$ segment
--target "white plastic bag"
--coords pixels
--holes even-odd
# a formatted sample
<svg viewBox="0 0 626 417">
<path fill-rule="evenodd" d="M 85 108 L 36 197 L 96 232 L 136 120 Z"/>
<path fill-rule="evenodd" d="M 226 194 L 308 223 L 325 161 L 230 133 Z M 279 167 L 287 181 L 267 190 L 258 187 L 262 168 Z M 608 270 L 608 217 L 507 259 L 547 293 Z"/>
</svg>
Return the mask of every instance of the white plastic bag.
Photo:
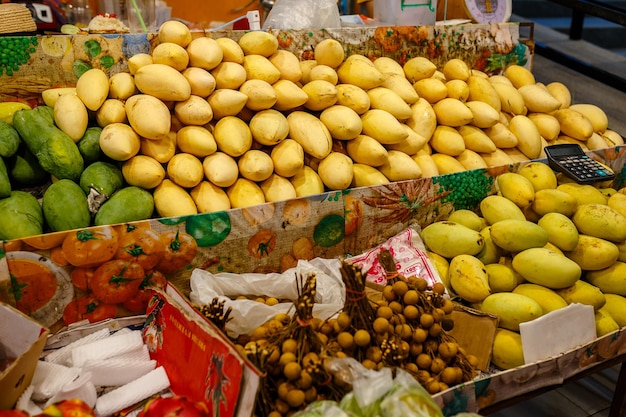
<svg viewBox="0 0 626 417">
<path fill-rule="evenodd" d="M 264 22 L 262 29 L 310 29 L 337 28 L 341 27 L 341 23 L 339 9 L 336 0 L 277 0 Z"/>
<path fill-rule="evenodd" d="M 342 310 L 345 302 L 345 288 L 340 272 L 341 260 L 316 258 L 309 261 L 299 260 L 297 266 L 280 273 L 261 274 L 257 273 L 238 274 L 232 273 L 222 273 L 214 274 L 204 270 L 196 269 L 192 272 L 190 279 L 191 292 L 190 297 L 191 301 L 199 305 L 210 304 L 215 297 L 224 302 L 224 308 L 232 307 L 231 319 L 226 325 L 226 330 L 229 335 L 248 334 L 255 329 L 280 312 L 287 312 L 294 307 L 292 302 L 281 303 L 271 306 L 252 300 L 233 300 L 240 295 L 262 295 L 295 301 L 298 295 L 297 290 L 297 273 L 304 277 L 310 273 L 314 273 L 316 277 L 316 294 L 313 316 L 325 319 L 331 317 Z"/>
</svg>

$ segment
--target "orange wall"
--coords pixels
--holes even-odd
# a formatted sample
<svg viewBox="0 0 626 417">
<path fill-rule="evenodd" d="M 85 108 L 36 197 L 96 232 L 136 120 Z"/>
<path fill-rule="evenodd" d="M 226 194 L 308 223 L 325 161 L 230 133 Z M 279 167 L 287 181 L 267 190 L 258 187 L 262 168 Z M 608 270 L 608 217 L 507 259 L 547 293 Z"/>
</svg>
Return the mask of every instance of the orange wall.
<svg viewBox="0 0 626 417">
<path fill-rule="evenodd" d="M 216 21 L 227 22 L 243 15 L 249 10 L 261 9 L 257 0 L 249 7 L 243 10 L 233 12 L 232 9 L 245 6 L 250 0 L 212 0 L 208 1 L 194 0 L 176 0 L 167 2 L 172 8 L 172 17 L 186 20 L 195 23 L 206 23 Z"/>
</svg>

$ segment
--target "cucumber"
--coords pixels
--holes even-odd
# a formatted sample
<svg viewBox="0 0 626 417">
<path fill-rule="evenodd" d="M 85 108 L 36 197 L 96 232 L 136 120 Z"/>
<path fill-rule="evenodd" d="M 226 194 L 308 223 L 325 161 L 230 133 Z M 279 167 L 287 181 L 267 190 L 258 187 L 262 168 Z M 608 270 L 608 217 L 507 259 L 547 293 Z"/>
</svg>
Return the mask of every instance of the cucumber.
<svg viewBox="0 0 626 417">
<path fill-rule="evenodd" d="M 8 240 L 15 239 L 42 234 L 44 221 L 42 209 L 39 203 L 35 197 L 27 192 L 14 190 L 9 197 L 0 200 L 0 240 Z"/>
<path fill-rule="evenodd" d="M 86 196 L 78 184 L 68 179 L 62 179 L 50 185 L 43 195 L 42 204 L 44 218 L 47 225 L 52 231 L 61 231 L 89 227 L 91 223 L 91 215 Z"/>
<path fill-rule="evenodd" d="M 88 165 L 82 173 L 79 180 L 80 187 L 86 195 L 89 195 L 93 188 L 98 194 L 103 195 L 107 198 L 111 196 L 116 191 L 123 187 L 124 181 L 121 169 L 115 165 L 107 162 L 99 161 Z"/>
<path fill-rule="evenodd" d="M 7 167 L 2 157 L 0 157 L 0 198 L 5 198 L 10 196 L 12 189 L 8 174 Z"/>
<path fill-rule="evenodd" d="M 20 110 L 15 113 L 13 119 L 13 125 L 28 148 L 37 159 L 42 168 L 47 172 L 59 179 L 69 179 L 77 182 L 84 167 L 84 162 L 77 145 L 70 137 L 54 125 L 50 118 L 49 111 L 45 106 L 39 106 L 29 110 Z"/>
<path fill-rule="evenodd" d="M 103 154 L 100 147 L 99 143 L 100 135 L 102 131 L 102 128 L 96 126 L 87 128 L 82 138 L 78 141 L 77 145 L 85 163 L 90 163 L 95 162 L 101 160 Z"/>
<path fill-rule="evenodd" d="M 37 159 L 28 149 L 24 143 L 22 143 L 15 154 L 6 162 L 8 162 L 7 167 L 12 184 L 16 186 L 36 186 L 45 184 L 46 182 L 50 180 L 50 176 L 40 165 Z"/>
<path fill-rule="evenodd" d="M 116 192 L 101 206 L 96 214 L 94 221 L 94 225 L 109 225 L 150 219 L 154 212 L 154 200 L 151 193 L 139 187 L 133 186 L 128 186 Z"/>
<path fill-rule="evenodd" d="M 0 157 L 11 157 L 16 153 L 21 142 L 21 138 L 20 138 L 18 133 L 13 126 L 5 122 L 0 120 Z"/>
</svg>

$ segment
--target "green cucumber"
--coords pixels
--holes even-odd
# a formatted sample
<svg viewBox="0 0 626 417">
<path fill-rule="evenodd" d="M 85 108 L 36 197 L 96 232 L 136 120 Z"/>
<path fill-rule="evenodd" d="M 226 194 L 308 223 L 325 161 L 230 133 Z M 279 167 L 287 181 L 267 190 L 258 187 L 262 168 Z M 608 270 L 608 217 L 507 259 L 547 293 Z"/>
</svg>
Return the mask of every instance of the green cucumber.
<svg viewBox="0 0 626 417">
<path fill-rule="evenodd" d="M 90 163 L 95 162 L 101 160 L 103 154 L 100 147 L 99 143 L 100 135 L 102 131 L 102 128 L 95 126 L 97 127 L 90 127 L 86 129 L 85 133 L 78 143 L 77 143 L 79 151 L 84 159 L 85 163 Z"/>
<path fill-rule="evenodd" d="M 12 189 L 8 174 L 7 167 L 2 157 L 0 157 L 0 198 L 5 198 L 10 196 Z"/>
<path fill-rule="evenodd" d="M 26 192 L 14 190 L 9 197 L 0 200 L 0 240 L 9 240 L 42 234 L 44 221 L 42 209 L 37 199 L 32 195 Z"/>
<path fill-rule="evenodd" d="M 84 167 L 84 162 L 77 145 L 68 135 L 54 125 L 49 116 L 49 110 L 45 109 L 46 105 L 27 110 L 18 110 L 13 116 L 13 125 L 28 148 L 38 160 L 44 170 L 59 179 L 67 179 L 78 181 Z"/>
<path fill-rule="evenodd" d="M 16 153 L 21 142 L 21 138 L 20 138 L 18 133 L 12 125 L 1 120 L 0 121 L 0 157 L 11 157 Z"/>
<path fill-rule="evenodd" d="M 91 223 L 91 215 L 86 196 L 78 184 L 68 179 L 62 179 L 50 185 L 43 195 L 42 204 L 44 218 L 47 225 L 52 231 L 62 231 L 89 227 Z"/>
<path fill-rule="evenodd" d="M 99 195 L 103 195 L 108 199 L 113 193 L 122 188 L 124 181 L 121 169 L 111 163 L 99 161 L 88 165 L 82 173 L 79 180 L 80 187 L 86 195 L 90 194 L 92 189 L 96 191 Z"/>
<path fill-rule="evenodd" d="M 154 212 L 154 200 L 152 194 L 144 189 L 134 186 L 128 186 L 114 193 L 105 203 L 101 205 L 95 217 L 94 222 L 95 225 L 109 225 L 150 219 Z"/>
</svg>

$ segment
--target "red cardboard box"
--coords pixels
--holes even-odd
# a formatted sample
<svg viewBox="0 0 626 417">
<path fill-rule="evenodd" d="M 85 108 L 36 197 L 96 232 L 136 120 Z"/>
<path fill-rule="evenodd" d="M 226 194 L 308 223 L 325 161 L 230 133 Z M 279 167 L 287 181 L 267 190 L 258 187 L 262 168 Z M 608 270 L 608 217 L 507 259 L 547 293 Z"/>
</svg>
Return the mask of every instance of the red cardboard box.
<svg viewBox="0 0 626 417">
<path fill-rule="evenodd" d="M 155 292 L 147 311 L 147 316 L 144 328 L 144 338 L 152 358 L 164 367 L 170 380 L 170 389 L 174 394 L 184 396 L 195 402 L 204 402 L 212 415 L 223 417 L 247 417 L 253 414 L 260 374 L 259 370 L 242 356 L 231 341 L 215 326 L 190 305 L 172 286 L 168 286 L 167 293 Z"/>
<path fill-rule="evenodd" d="M 49 330 L 16 309 L 7 304 L 0 302 L 0 359 L 15 359 L 0 375 L 0 410 L 12 409 L 20 396 L 31 383 L 37 363 L 45 345 Z"/>
</svg>

